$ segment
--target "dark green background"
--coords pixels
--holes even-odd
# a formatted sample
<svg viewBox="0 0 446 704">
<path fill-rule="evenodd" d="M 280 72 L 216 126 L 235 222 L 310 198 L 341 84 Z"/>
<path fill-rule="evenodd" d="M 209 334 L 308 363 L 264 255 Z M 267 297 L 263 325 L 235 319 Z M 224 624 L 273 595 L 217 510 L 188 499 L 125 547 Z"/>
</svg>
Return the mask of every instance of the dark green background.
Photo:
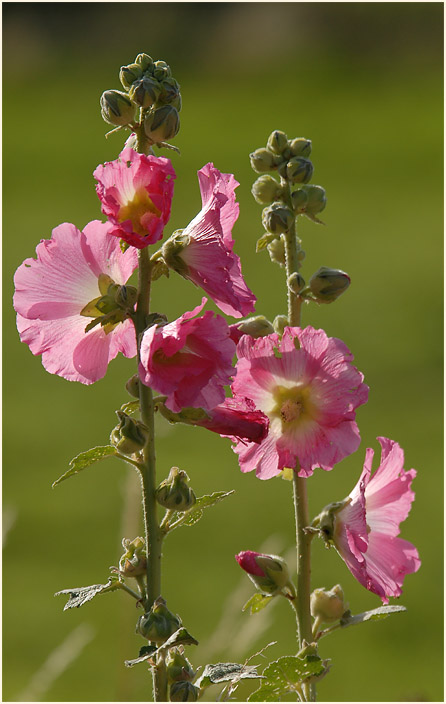
<svg viewBox="0 0 446 704">
<path fill-rule="evenodd" d="M 145 665 L 126 670 L 122 660 L 136 656 L 143 640 L 133 632 L 138 613 L 124 593 L 106 595 L 81 609 L 62 613 L 63 598 L 52 598 L 55 590 L 105 581 L 109 565 L 118 564 L 121 536 L 133 537 L 140 532 L 134 475 L 116 460 L 109 460 L 52 490 L 51 485 L 77 453 L 107 441 L 116 409 L 128 398 L 123 383 L 134 371 L 134 361 L 121 358 L 111 364 L 106 378 L 88 388 L 48 374 L 17 337 L 11 304 L 13 271 L 61 221 L 81 226 L 101 215 L 92 173 L 98 163 L 116 158 L 124 140 L 119 133 L 106 140 L 97 102 L 103 89 L 119 88 L 118 69 L 142 51 L 169 62 L 183 89 L 182 129 L 176 140 L 182 156 L 170 155 L 178 176 L 168 233 L 187 224 L 201 206 L 196 171 L 208 161 L 237 177 L 241 213 L 233 232 L 247 282 L 258 296 L 258 311 L 272 318 L 286 307 L 282 270 L 270 263 L 266 253 L 255 254 L 255 241 L 262 233 L 260 208 L 249 193 L 254 178 L 247 154 L 265 143 L 272 128 L 313 139 L 314 183 L 324 185 L 328 198 L 323 228 L 305 220 L 299 224 L 307 255 L 302 274 L 307 278 L 321 265 L 344 268 L 353 278 L 350 291 L 332 306 L 306 307 L 302 320 L 346 341 L 370 387 L 370 401 L 357 415 L 362 437 L 361 449 L 329 473 L 317 472 L 309 482 L 311 516 L 330 501 L 344 498 L 358 480 L 366 446 L 378 449 L 377 434 L 397 439 L 406 452 L 406 469 L 417 468 L 416 501 L 401 535 L 418 546 L 423 565 L 418 573 L 406 578 L 402 600 L 408 613 L 335 634 L 321 644 L 321 654 L 332 659 L 332 671 L 319 685 L 320 698 L 329 701 L 442 700 L 442 496 L 442 260 L 442 3 L 4 3 L 4 238 L 4 505 L 7 528 L 4 557 L 4 700 L 19 698 L 50 654 L 81 623 L 91 624 L 95 637 L 41 696 L 46 701 L 149 700 L 151 688 Z M 243 549 L 267 549 L 293 555 L 293 520 L 290 485 L 279 479 L 262 482 L 240 472 L 229 442 L 200 429 L 172 428 L 160 422 L 157 452 L 161 479 L 174 464 L 188 471 L 197 494 L 234 489 L 236 494 L 209 512 L 196 527 L 175 532 L 165 544 L 163 595 L 201 645 L 188 651 L 194 664 L 246 658 L 274 639 L 279 642 L 266 653 L 270 660 L 295 651 L 293 615 L 286 602 L 253 617 L 238 612 L 252 590 L 232 556 Z M 313 586 L 328 588 L 341 581 L 353 613 L 380 605 L 380 600 L 357 584 L 337 555 L 314 541 Z M 198 303 L 201 293 L 190 284 L 174 277 L 155 286 L 154 308 L 174 318 Z"/>
</svg>

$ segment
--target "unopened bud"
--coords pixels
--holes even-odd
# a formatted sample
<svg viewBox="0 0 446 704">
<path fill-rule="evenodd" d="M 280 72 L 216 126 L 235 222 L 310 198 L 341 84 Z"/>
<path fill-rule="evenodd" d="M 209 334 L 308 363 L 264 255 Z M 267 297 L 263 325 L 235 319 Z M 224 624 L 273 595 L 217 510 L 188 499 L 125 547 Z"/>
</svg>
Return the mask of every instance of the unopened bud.
<svg viewBox="0 0 446 704">
<path fill-rule="evenodd" d="M 148 138 L 154 143 L 159 143 L 174 138 L 178 132 L 180 127 L 180 120 L 178 112 L 176 108 L 170 105 L 165 105 L 148 113 L 144 121 L 144 130 Z"/>
<path fill-rule="evenodd" d="M 135 119 L 136 109 L 125 93 L 115 90 L 104 91 L 100 99 L 101 113 L 104 120 L 108 123 L 117 126 L 121 126 L 129 124 Z"/>
<path fill-rule="evenodd" d="M 321 267 L 311 278 L 309 284 L 310 289 L 314 297 L 318 303 L 330 303 L 335 300 L 349 287 L 351 280 L 347 273 L 341 270 L 331 269 L 327 267 Z"/>
<path fill-rule="evenodd" d="M 185 702 L 190 701 L 194 702 L 198 700 L 198 698 L 200 691 L 195 685 L 188 681 L 179 681 L 173 683 L 170 687 L 169 696 L 170 702 Z"/>
<path fill-rule="evenodd" d="M 262 337 L 270 334 L 274 332 L 274 329 L 272 323 L 266 319 L 266 317 L 262 315 L 258 315 L 246 319 L 238 323 L 233 324 L 229 326 L 230 333 L 230 337 L 237 343 L 244 334 L 247 334 L 254 338 Z"/>
<path fill-rule="evenodd" d="M 301 183 L 307 183 L 311 179 L 313 172 L 313 163 L 304 157 L 294 157 L 288 161 L 286 169 L 287 178 L 292 184 Z"/>
<path fill-rule="evenodd" d="M 255 181 L 251 189 L 252 194 L 257 202 L 263 205 L 268 205 L 279 198 L 283 190 L 279 183 L 271 176 L 267 174 L 264 174 Z"/>
<path fill-rule="evenodd" d="M 166 665 L 167 677 L 169 682 L 184 681 L 190 681 L 194 678 L 195 674 L 190 662 L 188 660 L 178 649 L 170 649 L 166 658 Z"/>
<path fill-rule="evenodd" d="M 295 217 L 293 212 L 285 205 L 279 202 L 275 202 L 263 210 L 262 217 L 262 224 L 268 232 L 279 235 L 288 231 L 292 225 Z"/>
<path fill-rule="evenodd" d="M 287 279 L 287 285 L 290 290 L 296 295 L 301 292 L 305 285 L 305 281 L 301 275 L 297 272 L 293 272 Z"/>
<path fill-rule="evenodd" d="M 152 68 L 154 63 L 152 57 L 151 57 L 145 53 L 141 53 L 139 54 L 138 54 L 135 60 L 135 64 L 139 65 L 141 68 L 143 72 L 150 71 Z"/>
<path fill-rule="evenodd" d="M 310 155 L 312 147 L 312 141 L 304 138 L 295 138 L 289 142 L 290 151 L 293 156 L 300 156 L 307 157 Z"/>
<path fill-rule="evenodd" d="M 293 208 L 295 213 L 307 215 L 310 219 L 325 208 L 327 200 L 325 191 L 321 186 L 315 185 L 305 185 L 295 191 L 292 195 Z"/>
<path fill-rule="evenodd" d="M 281 155 L 288 146 L 288 140 L 287 136 L 284 132 L 279 130 L 274 130 L 270 135 L 267 142 L 267 148 L 275 154 Z"/>
<path fill-rule="evenodd" d="M 126 383 L 125 387 L 129 394 L 135 398 L 139 398 L 139 378 L 138 374 L 134 374 Z"/>
<path fill-rule="evenodd" d="M 130 89 L 133 83 L 142 77 L 143 71 L 142 66 L 137 63 L 134 63 L 121 67 L 119 76 L 121 83 L 126 90 Z"/>
<path fill-rule="evenodd" d="M 259 148 L 249 155 L 250 156 L 251 168 L 258 173 L 264 173 L 275 169 L 281 161 L 281 158 L 264 148 Z"/>
<path fill-rule="evenodd" d="M 277 315 L 273 322 L 274 331 L 280 335 L 284 335 L 283 334 L 285 327 L 289 326 L 289 321 L 286 315 Z"/>
<path fill-rule="evenodd" d="M 189 269 L 187 265 L 184 261 L 181 256 L 182 251 L 190 244 L 190 237 L 185 234 L 183 236 L 183 230 L 177 230 L 172 235 L 164 244 L 162 247 L 162 254 L 165 264 L 171 269 L 183 276 L 187 276 Z"/>
<path fill-rule="evenodd" d="M 125 552 L 121 557 L 119 563 L 119 568 L 122 575 L 128 577 L 137 577 L 145 574 L 147 567 L 147 554 L 145 548 L 145 542 L 142 537 L 138 537 L 131 541 L 124 538 L 122 544 Z"/>
<path fill-rule="evenodd" d="M 261 593 L 269 595 L 275 595 L 280 593 L 294 596 L 295 592 L 294 587 L 291 582 L 288 567 L 285 561 L 280 556 L 263 554 L 250 551 L 244 551 L 235 556 L 238 563 L 247 574 L 256 587 Z"/>
<path fill-rule="evenodd" d="M 172 105 L 179 111 L 181 108 L 181 104 L 180 87 L 177 81 L 173 77 L 169 77 L 162 81 L 161 86 L 161 90 L 159 94 L 158 101 L 159 105 L 167 104 Z"/>
<path fill-rule="evenodd" d="M 164 643 L 181 625 L 180 619 L 167 609 L 165 601 L 160 596 L 154 603 L 150 611 L 142 615 L 139 619 L 136 626 L 136 632 L 148 640 L 157 643 Z"/>
<path fill-rule="evenodd" d="M 191 508 L 196 503 L 196 497 L 193 491 L 188 485 L 189 478 L 185 471 L 180 470 L 176 467 L 172 467 L 167 478 L 159 486 L 156 491 L 156 499 L 160 505 L 168 509 L 184 512 Z"/>
<path fill-rule="evenodd" d="M 139 421 L 133 419 L 125 413 L 121 411 L 115 411 L 118 417 L 120 422 L 112 431 L 110 437 L 110 441 L 118 450 L 124 454 L 129 455 L 139 451 L 145 446 L 148 436 L 148 430 L 144 424 Z"/>
<path fill-rule="evenodd" d="M 165 61 L 159 60 L 154 62 L 153 67 L 153 73 L 154 77 L 158 80 L 162 80 L 172 75 L 170 67 Z"/>
<path fill-rule="evenodd" d="M 129 91 L 129 97 L 136 105 L 145 109 L 153 106 L 157 102 L 161 89 L 160 83 L 152 78 L 145 76 L 133 83 Z"/>
<path fill-rule="evenodd" d="M 344 594 L 341 586 L 338 584 L 330 590 L 320 589 L 316 589 L 311 593 L 310 602 L 311 615 L 322 623 L 330 623 L 339 620 L 348 608 L 348 604 L 344 603 Z"/>
<path fill-rule="evenodd" d="M 269 253 L 271 261 L 278 264 L 284 268 L 286 264 L 286 260 L 285 243 L 283 237 L 279 237 L 274 240 L 267 245 L 267 249 Z"/>
</svg>

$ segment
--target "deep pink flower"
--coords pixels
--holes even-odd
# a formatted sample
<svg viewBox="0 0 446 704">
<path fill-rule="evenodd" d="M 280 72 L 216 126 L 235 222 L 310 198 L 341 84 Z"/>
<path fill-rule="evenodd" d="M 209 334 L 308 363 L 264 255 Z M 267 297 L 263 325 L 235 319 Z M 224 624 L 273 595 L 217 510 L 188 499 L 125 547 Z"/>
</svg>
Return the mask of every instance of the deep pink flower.
<svg viewBox="0 0 446 704">
<path fill-rule="evenodd" d="M 296 595 L 295 589 L 291 581 L 287 564 L 284 559 L 278 556 L 259 553 L 252 551 L 244 551 L 235 556 L 235 558 L 240 566 L 247 574 L 256 587 L 258 591 L 266 595 L 273 596 L 280 593 L 286 596 L 294 598 Z"/>
<path fill-rule="evenodd" d="M 248 550 L 249 551 L 242 551 L 234 557 L 242 569 L 250 575 L 261 576 L 265 577 L 267 575 L 262 568 L 257 564 L 256 559 L 258 557 L 263 557 L 267 558 L 268 555 Z"/>
<path fill-rule="evenodd" d="M 410 486 L 417 473 L 414 469 L 404 472 L 404 453 L 398 443 L 383 437 L 377 437 L 382 449 L 380 465 L 371 478 L 371 467 L 374 454 L 373 449 L 367 449 L 363 471 L 358 482 L 341 509 L 330 512 L 330 506 L 323 510 L 328 519 L 326 538 L 333 541 L 338 552 L 356 579 L 369 590 L 381 597 L 384 604 L 388 603 L 388 597 L 400 597 L 405 575 L 416 572 L 421 564 L 417 550 L 411 543 L 398 537 L 400 530 L 400 524 L 408 515 L 415 496 Z M 330 538 L 330 514 L 332 518 L 333 533 Z"/>
<path fill-rule="evenodd" d="M 233 251 L 232 229 L 239 213 L 239 206 L 235 199 L 235 188 L 239 185 L 232 174 L 221 173 L 212 163 L 208 163 L 198 172 L 198 176 L 202 200 L 202 209 L 184 230 L 176 232 L 163 246 L 163 254 L 167 264 L 208 293 L 223 312 L 237 318 L 244 316 L 253 311 L 256 298 L 246 285 L 241 272 L 240 259 Z"/>
<path fill-rule="evenodd" d="M 363 376 L 351 363 L 353 356 L 343 342 L 335 338 L 329 338 L 324 331 L 308 327 L 304 329 L 286 327 L 282 339 L 276 333 L 256 339 L 247 335 L 243 336 L 237 346 L 237 375 L 231 389 L 235 399 L 251 399 L 257 409 L 263 412 L 269 419 L 269 432 L 260 444 L 237 443 L 234 449 L 238 454 L 241 472 L 255 471 L 259 479 L 268 479 L 279 474 L 284 467 L 294 468 L 299 461 L 299 476 L 309 477 L 317 467 L 330 471 L 335 464 L 358 448 L 360 439 L 355 419 L 355 409 L 368 400 L 368 388 L 363 382 Z"/>
<path fill-rule="evenodd" d="M 94 176 L 98 182 L 96 190 L 102 204 L 102 211 L 112 224 L 111 234 L 140 249 L 156 242 L 162 237 L 164 227 L 169 220 L 174 186 L 175 172 L 169 159 L 163 157 L 147 156 L 136 152 L 127 146 L 121 153 L 118 159 L 98 166 L 94 172 Z"/>
<path fill-rule="evenodd" d="M 247 441 L 256 443 L 260 443 L 266 436 L 268 432 L 269 421 L 266 415 L 260 411 L 256 410 L 253 403 L 248 399 L 236 399 L 226 398 L 223 403 L 208 411 L 208 418 L 197 420 L 194 424 L 206 428 L 223 436 L 229 436 L 235 441 Z"/>
<path fill-rule="evenodd" d="M 224 386 L 230 383 L 233 374 L 232 359 L 236 346 L 229 336 L 229 329 L 225 320 L 209 311 L 200 317 L 195 317 L 203 308 L 207 300 L 203 298 L 202 303 L 173 322 L 165 325 L 149 327 L 142 337 L 140 373 L 143 382 L 168 398 L 165 403 L 166 407 L 175 412 L 179 412 L 183 407 L 200 407 L 204 409 L 212 409 L 225 399 Z"/>
<path fill-rule="evenodd" d="M 105 275 L 105 288 L 111 283 L 109 277 L 117 284 L 125 284 L 137 265 L 137 253 L 132 248 L 123 254 L 119 246 L 119 241 L 109 236 L 111 226 L 98 221 L 92 221 L 80 232 L 73 224 L 65 223 L 53 229 L 51 240 L 42 240 L 36 249 L 37 259 L 28 259 L 17 269 L 14 279 L 16 290 L 14 297 L 14 307 L 17 313 L 17 325 L 22 342 L 27 343 L 34 355 L 42 355 L 42 363 L 46 370 L 70 380 L 90 384 L 104 376 L 109 362 L 121 351 L 127 358 L 136 356 L 135 328 L 129 319 L 103 327 L 99 324 L 86 333 L 85 328 L 96 316 L 101 317 L 101 312 L 93 307 L 91 315 L 81 314 L 85 306 L 105 293 L 99 286 Z"/>
</svg>

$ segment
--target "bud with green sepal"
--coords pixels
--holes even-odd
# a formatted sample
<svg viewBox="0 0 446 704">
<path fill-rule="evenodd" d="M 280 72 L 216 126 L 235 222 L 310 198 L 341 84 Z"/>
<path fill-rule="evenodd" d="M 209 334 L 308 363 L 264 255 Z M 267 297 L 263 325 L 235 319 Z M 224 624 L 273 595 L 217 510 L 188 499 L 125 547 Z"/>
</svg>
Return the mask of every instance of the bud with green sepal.
<svg viewBox="0 0 446 704">
<path fill-rule="evenodd" d="M 134 374 L 126 383 L 125 387 L 129 394 L 135 398 L 139 398 L 139 378 L 138 374 Z"/>
<path fill-rule="evenodd" d="M 286 166 L 286 177 L 289 182 L 293 184 L 302 183 L 307 183 L 310 181 L 313 174 L 313 165 L 311 161 L 303 157 L 294 157 L 289 160 Z"/>
<path fill-rule="evenodd" d="M 271 242 L 267 245 L 267 248 L 271 261 L 283 267 L 287 266 L 286 265 L 286 257 L 285 244 L 283 236 L 279 236 L 281 237 L 276 238 Z"/>
<path fill-rule="evenodd" d="M 123 576 L 137 578 L 146 574 L 147 566 L 147 556 L 144 539 L 142 537 L 138 537 L 131 541 L 125 538 L 122 541 L 122 545 L 126 552 L 121 557 L 119 563 L 119 571 Z"/>
<path fill-rule="evenodd" d="M 266 595 L 274 596 L 280 594 L 289 598 L 295 598 L 296 594 L 295 588 L 291 580 L 287 564 L 281 557 L 274 555 L 270 555 L 258 553 L 251 551 L 244 551 L 235 556 L 238 563 L 247 574 L 256 587 L 259 592 Z"/>
<path fill-rule="evenodd" d="M 200 693 L 200 689 L 188 681 L 179 681 L 173 683 L 170 687 L 169 694 L 169 698 L 171 702 L 181 702 L 190 701 L 194 702 L 197 701 Z"/>
<path fill-rule="evenodd" d="M 348 497 L 341 501 L 331 503 L 324 507 L 322 510 L 313 520 L 310 527 L 308 528 L 308 532 L 317 533 L 324 540 L 326 548 L 330 548 L 333 544 L 335 528 L 336 514 L 348 505 L 352 501 L 351 497 Z"/>
<path fill-rule="evenodd" d="M 287 285 L 291 292 L 297 295 L 302 291 L 305 286 L 305 281 L 301 275 L 301 274 L 297 272 L 293 272 L 287 279 Z"/>
<path fill-rule="evenodd" d="M 178 112 L 176 108 L 170 105 L 165 105 L 149 112 L 144 119 L 144 130 L 147 137 L 153 143 L 159 144 L 175 137 L 179 130 L 180 126 L 180 121 Z"/>
<path fill-rule="evenodd" d="M 251 189 L 252 194 L 257 202 L 263 205 L 269 205 L 274 201 L 280 199 L 283 194 L 283 188 L 273 177 L 268 174 L 264 174 L 255 181 Z"/>
<path fill-rule="evenodd" d="M 289 146 L 291 154 L 294 158 L 299 156 L 303 157 L 307 157 L 311 154 L 312 144 L 311 140 L 303 138 L 296 138 L 289 141 Z"/>
<path fill-rule="evenodd" d="M 249 154 L 251 166 L 256 173 L 263 173 L 274 170 L 283 162 L 282 157 L 274 154 L 266 148 L 260 148 Z"/>
<path fill-rule="evenodd" d="M 128 125 L 134 121 L 136 114 L 136 109 L 125 93 L 115 90 L 108 90 L 103 93 L 100 99 L 101 113 L 103 120 L 112 125 L 119 126 Z"/>
<path fill-rule="evenodd" d="M 288 231 L 293 225 L 295 217 L 293 212 L 285 205 L 279 202 L 275 202 L 263 210 L 262 215 L 262 223 L 266 230 L 272 234 L 279 235 Z"/>
<path fill-rule="evenodd" d="M 316 631 L 322 623 L 332 623 L 339 620 L 348 609 L 348 604 L 345 603 L 342 587 L 339 584 L 334 586 L 331 590 L 326 590 L 322 588 L 316 589 L 312 592 L 310 599 L 310 606 L 311 614 L 317 623 Z"/>
<path fill-rule="evenodd" d="M 172 74 L 170 67 L 166 62 L 162 60 L 158 60 L 153 63 L 152 72 L 154 76 L 157 80 L 162 80 L 171 76 Z"/>
<path fill-rule="evenodd" d="M 135 631 L 141 635 L 149 641 L 161 644 L 165 642 L 181 625 L 181 620 L 168 609 L 165 601 L 162 597 L 158 597 L 155 601 L 150 611 L 142 615 L 138 620 Z"/>
<path fill-rule="evenodd" d="M 122 86 L 128 91 L 131 87 L 133 83 L 141 78 L 143 74 L 143 70 L 141 65 L 137 63 L 134 63 L 121 67 L 119 76 Z"/>
<path fill-rule="evenodd" d="M 189 510 L 196 503 L 196 497 L 193 491 L 188 485 L 189 478 L 185 471 L 181 470 L 177 467 L 172 467 L 167 478 L 159 486 L 156 491 L 156 500 L 162 506 L 170 510 L 174 510 L 182 512 Z"/>
<path fill-rule="evenodd" d="M 161 90 L 161 86 L 159 82 L 151 77 L 144 77 L 134 82 L 129 90 L 129 96 L 135 105 L 145 109 L 149 108 L 156 104 Z"/>
<path fill-rule="evenodd" d="M 263 315 L 259 315 L 257 316 L 253 316 L 242 321 L 229 326 L 231 339 L 238 342 L 238 341 L 242 335 L 247 334 L 254 338 L 262 337 L 270 334 L 274 332 L 273 324 Z"/>
<path fill-rule="evenodd" d="M 321 212 L 326 206 L 327 201 L 325 191 L 321 186 L 315 185 L 305 185 L 292 193 L 291 197 L 294 211 L 297 215 L 304 215 L 315 222 L 323 224 L 319 219 L 315 217 L 317 213 Z"/>
<path fill-rule="evenodd" d="M 160 85 L 161 88 L 158 99 L 158 105 L 168 104 L 174 106 L 179 111 L 181 108 L 181 102 L 180 87 L 177 81 L 173 77 L 169 77 L 162 81 Z"/>
<path fill-rule="evenodd" d="M 289 321 L 287 316 L 285 315 L 279 314 L 274 318 L 273 325 L 275 332 L 281 336 L 282 336 L 284 331 L 285 327 L 289 326 Z"/>
<path fill-rule="evenodd" d="M 139 65 L 144 72 L 150 72 L 153 68 L 154 62 L 151 56 L 145 53 L 141 53 L 137 55 L 135 60 L 135 64 Z"/>
<path fill-rule="evenodd" d="M 190 663 L 183 653 L 183 647 L 178 648 L 172 648 L 168 653 L 166 657 L 166 664 L 167 678 L 170 683 L 178 681 L 190 681 L 194 678 L 195 673 Z"/>
<path fill-rule="evenodd" d="M 318 303 L 330 303 L 337 299 L 340 295 L 346 291 L 350 284 L 351 280 L 347 273 L 340 270 L 333 269 L 326 267 L 321 267 L 311 278 L 309 284 L 309 288 L 314 299 Z"/>
<path fill-rule="evenodd" d="M 288 140 L 287 136 L 284 132 L 279 130 L 274 130 L 270 135 L 267 142 L 267 149 L 275 154 L 280 155 L 288 148 Z"/>
<path fill-rule="evenodd" d="M 116 411 L 120 423 L 115 427 L 111 433 L 110 438 L 111 443 L 116 447 L 118 451 L 126 455 L 130 455 L 138 452 L 144 448 L 148 438 L 148 428 L 141 422 L 133 419 L 125 413 L 121 411 Z"/>
</svg>

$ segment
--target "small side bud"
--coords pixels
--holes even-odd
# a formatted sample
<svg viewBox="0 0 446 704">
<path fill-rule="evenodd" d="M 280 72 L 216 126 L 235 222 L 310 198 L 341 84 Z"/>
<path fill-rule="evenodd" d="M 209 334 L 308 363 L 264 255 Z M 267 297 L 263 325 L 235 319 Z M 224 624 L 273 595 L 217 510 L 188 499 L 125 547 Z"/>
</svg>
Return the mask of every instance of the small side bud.
<svg viewBox="0 0 446 704">
<path fill-rule="evenodd" d="M 230 332 L 230 337 L 237 343 L 244 334 L 247 334 L 254 338 L 262 337 L 270 334 L 274 332 L 273 324 L 263 315 L 258 315 L 246 319 L 242 321 L 229 326 Z"/>
<path fill-rule="evenodd" d="M 259 148 L 249 155 L 251 166 L 256 173 L 264 173 L 275 169 L 281 161 L 281 158 L 264 148 Z"/>
<path fill-rule="evenodd" d="M 158 143 L 169 140 L 176 136 L 180 128 L 180 120 L 178 112 L 176 108 L 170 105 L 165 105 L 147 114 L 144 123 L 144 130 L 148 138 L 154 143 Z"/>
<path fill-rule="evenodd" d="M 170 687 L 169 698 L 171 702 L 183 702 L 190 701 L 194 702 L 198 700 L 200 689 L 190 682 L 188 681 L 179 681 L 173 683 Z"/>
<path fill-rule="evenodd" d="M 138 620 L 135 631 L 148 640 L 157 643 L 164 643 L 181 625 L 180 619 L 167 609 L 165 600 L 159 597 L 154 603 L 150 611 L 142 615 Z"/>
<path fill-rule="evenodd" d="M 267 149 L 274 153 L 279 155 L 283 153 L 288 146 L 288 140 L 287 136 L 284 132 L 279 130 L 274 130 L 270 135 L 267 142 Z"/>
<path fill-rule="evenodd" d="M 275 202 L 263 210 L 262 217 L 262 223 L 267 231 L 273 234 L 279 235 L 288 231 L 292 225 L 295 217 L 293 212 L 285 205 L 279 202 Z"/>
<path fill-rule="evenodd" d="M 286 169 L 287 178 L 292 184 L 309 182 L 313 174 L 313 163 L 304 157 L 294 157 L 288 161 Z"/>
<path fill-rule="evenodd" d="M 167 678 L 170 683 L 180 681 L 190 681 L 194 678 L 195 673 L 188 659 L 181 653 L 179 649 L 174 648 L 169 651 L 166 658 L 166 664 Z"/>
<path fill-rule="evenodd" d="M 348 604 L 345 603 L 342 587 L 338 584 L 330 590 L 320 589 L 316 589 L 311 593 L 310 602 L 311 615 L 321 623 L 330 623 L 340 619 L 348 608 Z"/>
<path fill-rule="evenodd" d="M 146 574 L 147 564 L 147 554 L 145 548 L 145 540 L 141 537 L 137 537 L 132 541 L 124 538 L 122 544 L 125 551 L 121 557 L 119 563 L 119 569 L 121 574 L 126 577 L 137 577 Z"/>
<path fill-rule="evenodd" d="M 161 86 L 161 90 L 159 94 L 158 100 L 158 104 L 161 105 L 168 104 L 173 106 L 179 111 L 181 108 L 181 104 L 180 87 L 177 81 L 173 77 L 169 77 L 162 81 Z"/>
<path fill-rule="evenodd" d="M 184 261 L 181 256 L 182 251 L 190 244 L 190 237 L 187 235 L 183 235 L 183 230 L 177 230 L 172 234 L 170 238 L 166 240 L 162 247 L 162 256 L 164 261 L 168 268 L 173 270 L 183 276 L 187 276 L 189 270 L 187 265 Z"/>
<path fill-rule="evenodd" d="M 136 109 L 125 93 L 115 90 L 104 91 L 100 99 L 101 114 L 104 120 L 108 123 L 117 126 L 123 126 L 129 124 L 135 119 Z"/>
<path fill-rule="evenodd" d="M 284 330 L 286 326 L 289 326 L 289 322 L 287 316 L 283 315 L 277 315 L 274 320 L 273 322 L 273 326 L 276 333 L 280 335 L 283 335 Z"/>
<path fill-rule="evenodd" d="M 156 499 L 159 504 L 167 509 L 179 511 L 186 511 L 192 507 L 196 501 L 196 497 L 193 491 L 188 485 L 189 478 L 185 471 L 180 470 L 176 467 L 172 467 L 167 478 L 159 486 L 156 491 Z"/>
<path fill-rule="evenodd" d="M 126 383 L 125 387 L 129 394 L 135 398 L 139 398 L 139 378 L 138 374 L 134 374 Z"/>
<path fill-rule="evenodd" d="M 137 63 L 133 63 L 125 66 L 122 66 L 120 70 L 119 77 L 122 85 L 127 92 L 131 87 L 133 83 L 142 77 L 143 71 L 142 66 Z"/>
<path fill-rule="evenodd" d="M 170 67 L 164 60 L 159 60 L 154 62 L 152 71 L 154 76 L 157 80 L 162 80 L 171 76 L 172 75 Z"/>
<path fill-rule="evenodd" d="M 317 222 L 321 222 L 314 216 L 325 209 L 327 203 L 326 192 L 321 186 L 315 185 L 305 185 L 293 192 L 292 195 L 293 210 L 297 215 L 302 214 Z"/>
<path fill-rule="evenodd" d="M 112 431 L 110 437 L 110 441 L 118 450 L 124 454 L 129 455 L 139 451 L 144 448 L 148 437 L 148 431 L 145 425 L 139 421 L 133 419 L 125 413 L 121 411 L 115 411 L 118 417 L 120 422 Z"/>
<path fill-rule="evenodd" d="M 286 267 L 286 260 L 285 243 L 283 237 L 279 237 L 274 240 L 267 245 L 267 248 L 271 261 L 278 264 L 282 267 Z"/>
<path fill-rule="evenodd" d="M 274 595 L 281 594 L 295 597 L 295 590 L 290 578 L 288 567 L 285 561 L 280 556 L 263 554 L 250 551 L 243 551 L 234 557 L 260 592 L 267 595 Z"/>
<path fill-rule="evenodd" d="M 312 144 L 311 140 L 303 138 L 296 138 L 289 141 L 289 146 L 292 156 L 298 156 L 307 157 L 311 154 Z"/>
<path fill-rule="evenodd" d="M 129 91 L 129 96 L 135 105 L 146 109 L 153 106 L 157 102 L 161 89 L 160 84 L 156 80 L 145 76 L 133 83 Z"/>
<path fill-rule="evenodd" d="M 252 194 L 257 202 L 263 205 L 268 205 L 281 197 L 283 190 L 279 183 L 271 176 L 267 174 L 264 174 L 255 181 L 251 189 Z"/>
<path fill-rule="evenodd" d="M 135 64 L 139 65 L 143 72 L 150 71 L 153 67 L 154 62 L 151 56 L 145 53 L 141 53 L 137 55 L 135 60 Z"/>
<path fill-rule="evenodd" d="M 330 303 L 337 299 L 350 285 L 351 280 L 347 273 L 341 270 L 331 269 L 327 267 L 321 267 L 311 278 L 309 284 L 310 289 L 315 299 L 319 303 Z"/>
<path fill-rule="evenodd" d="M 301 275 L 297 272 L 293 272 L 287 279 L 287 285 L 290 290 L 296 295 L 300 293 L 303 289 L 305 285 L 305 281 Z"/>
</svg>

